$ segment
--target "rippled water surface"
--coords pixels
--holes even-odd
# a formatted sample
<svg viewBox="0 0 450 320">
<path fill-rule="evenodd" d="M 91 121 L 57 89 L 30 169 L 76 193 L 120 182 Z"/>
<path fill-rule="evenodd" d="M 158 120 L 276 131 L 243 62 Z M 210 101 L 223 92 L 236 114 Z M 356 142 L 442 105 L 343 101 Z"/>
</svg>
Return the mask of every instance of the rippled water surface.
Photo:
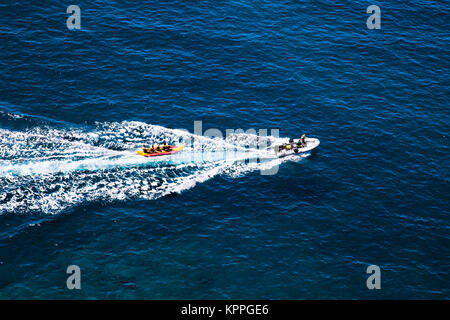
<svg viewBox="0 0 450 320">
<path fill-rule="evenodd" d="M 30 1 L 0 3 L 0 298 L 107 298 L 186 299 L 249 298 L 296 299 L 449 298 L 449 110 L 449 58 L 448 4 L 437 1 L 370 3 L 359 1 L 148 1 L 80 1 L 82 30 L 68 31 L 66 5 L 54 0 L 41 5 Z M 322 140 L 318 149 L 299 157 L 273 158 L 272 146 L 304 133 Z M 148 159 L 136 155 L 136 149 L 147 143 L 187 144 L 183 151 L 171 157 Z M 66 289 L 66 268 L 74 263 L 82 269 L 82 291 Z M 382 290 L 368 290 L 366 268 L 374 263 L 382 269 Z M 382 30 L 368 30 L 366 8 L 373 3 L 381 7 Z M 204 137 L 194 131 L 194 121 L 202 121 L 202 132 L 212 128 L 222 131 L 225 137 Z M 279 129 L 279 137 L 256 137 L 249 129 Z M 226 129 L 244 129 L 226 136 Z"/>
</svg>

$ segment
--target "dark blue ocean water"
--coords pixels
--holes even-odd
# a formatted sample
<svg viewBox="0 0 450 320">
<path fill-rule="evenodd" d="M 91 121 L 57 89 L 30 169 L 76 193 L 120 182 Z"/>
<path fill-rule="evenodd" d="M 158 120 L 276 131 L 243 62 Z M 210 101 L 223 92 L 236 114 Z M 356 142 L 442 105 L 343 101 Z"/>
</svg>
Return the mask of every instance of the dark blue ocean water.
<svg viewBox="0 0 450 320">
<path fill-rule="evenodd" d="M 234 298 L 308 299 L 449 298 L 450 237 L 449 230 L 449 57 L 448 4 L 444 1 L 252 1 L 89 1 L 77 0 L 81 10 L 81 30 L 69 31 L 66 26 L 68 4 L 57 1 L 8 1 L 0 6 L 0 298 L 90 298 L 201 299 Z M 279 168 L 275 175 L 261 174 L 269 161 L 251 162 L 238 154 L 223 159 L 223 150 L 246 148 L 257 139 L 251 133 L 235 134 L 225 139 L 194 136 L 194 121 L 202 121 L 203 129 L 279 129 L 280 139 L 271 138 L 270 143 L 305 133 L 322 141 L 318 149 L 300 158 L 271 161 Z M 170 160 L 149 161 L 134 154 L 143 143 L 180 143 L 191 138 L 198 141 Z M 81 291 L 66 289 L 66 267 L 78 264 L 82 272 Z M 381 290 L 366 289 L 366 268 L 373 263 L 381 268 Z M 368 30 L 366 8 L 373 3 L 381 7 L 381 30 Z M 172 128 L 188 129 L 190 134 Z"/>
</svg>

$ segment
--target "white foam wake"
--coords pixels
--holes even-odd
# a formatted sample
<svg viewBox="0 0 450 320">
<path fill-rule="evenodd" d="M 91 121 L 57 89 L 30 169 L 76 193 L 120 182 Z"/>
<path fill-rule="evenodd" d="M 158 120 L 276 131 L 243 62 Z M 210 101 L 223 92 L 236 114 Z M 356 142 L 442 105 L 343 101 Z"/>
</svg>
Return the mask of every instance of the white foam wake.
<svg viewBox="0 0 450 320">
<path fill-rule="evenodd" d="M 299 159 L 299 156 L 276 158 L 270 150 L 270 145 L 287 141 L 284 139 L 269 137 L 262 138 L 249 134 L 235 134 L 222 139 L 197 136 L 182 130 L 170 129 L 134 121 L 117 123 L 99 123 L 94 130 L 41 128 L 35 128 L 25 132 L 0 129 L 0 213 L 11 212 L 31 212 L 58 213 L 69 207 L 91 201 L 108 201 L 134 199 L 155 199 L 168 194 L 181 192 L 218 175 L 223 174 L 235 177 L 256 170 L 267 170 L 286 161 Z M 138 156 L 135 151 L 144 144 L 160 144 L 165 142 L 173 144 L 188 143 L 183 151 L 173 156 L 149 158 Z"/>
</svg>

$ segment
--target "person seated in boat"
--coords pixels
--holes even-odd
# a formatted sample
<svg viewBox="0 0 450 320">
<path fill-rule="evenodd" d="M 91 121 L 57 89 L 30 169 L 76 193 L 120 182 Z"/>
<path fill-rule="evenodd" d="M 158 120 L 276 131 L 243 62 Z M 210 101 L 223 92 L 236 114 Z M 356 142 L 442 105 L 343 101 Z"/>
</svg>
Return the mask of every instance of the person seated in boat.
<svg viewBox="0 0 450 320">
<path fill-rule="evenodd" d="M 306 136 L 304 133 L 301 138 L 301 141 L 303 145 L 306 145 Z"/>
<path fill-rule="evenodd" d="M 145 145 L 143 147 L 143 152 L 146 153 L 150 153 L 150 148 Z"/>
<path fill-rule="evenodd" d="M 290 150 L 292 146 L 290 143 L 285 143 L 281 145 L 278 148 L 278 152 L 280 152 L 286 150 Z"/>
<path fill-rule="evenodd" d="M 297 144 L 298 147 L 302 148 L 306 146 L 306 136 L 304 133 L 298 141 Z"/>
<path fill-rule="evenodd" d="M 152 145 L 149 151 L 149 153 L 153 154 L 154 153 L 158 152 L 158 147 L 160 146 L 156 145 L 157 146 L 153 145 Z"/>
<path fill-rule="evenodd" d="M 170 145 L 164 145 L 163 148 L 164 151 L 170 151 Z"/>
</svg>

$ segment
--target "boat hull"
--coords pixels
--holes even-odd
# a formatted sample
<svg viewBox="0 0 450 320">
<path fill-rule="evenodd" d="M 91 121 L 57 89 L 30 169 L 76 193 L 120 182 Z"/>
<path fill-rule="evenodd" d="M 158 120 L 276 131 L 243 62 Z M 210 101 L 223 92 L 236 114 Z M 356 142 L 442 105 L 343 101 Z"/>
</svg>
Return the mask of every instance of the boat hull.
<svg viewBox="0 0 450 320">
<path fill-rule="evenodd" d="M 171 155 L 181 151 L 184 147 L 185 146 L 184 144 L 180 146 L 170 146 L 172 147 L 170 151 L 154 153 L 146 153 L 142 150 L 138 150 L 137 153 L 142 156 L 147 157 L 153 157 Z"/>
</svg>

